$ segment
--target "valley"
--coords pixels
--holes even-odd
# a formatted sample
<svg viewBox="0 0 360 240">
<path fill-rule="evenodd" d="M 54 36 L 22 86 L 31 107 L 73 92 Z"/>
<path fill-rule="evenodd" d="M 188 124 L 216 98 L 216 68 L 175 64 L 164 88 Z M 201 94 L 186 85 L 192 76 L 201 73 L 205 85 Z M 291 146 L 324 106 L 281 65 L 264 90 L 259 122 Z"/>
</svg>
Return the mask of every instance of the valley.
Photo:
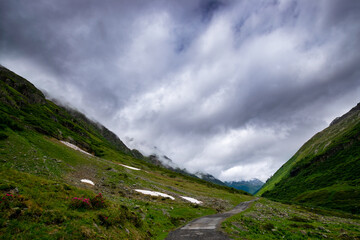
<svg viewBox="0 0 360 240">
<path fill-rule="evenodd" d="M 40 239 L 186 239 L 185 235 L 191 238 L 204 239 L 210 236 L 222 239 L 360 239 L 359 194 L 359 106 L 355 108 L 310 140 L 282 167 L 265 184 L 255 195 L 227 186 L 208 174 L 203 174 L 206 181 L 183 171 L 167 168 L 143 155 L 137 149 L 129 149 L 114 133 L 75 110 L 63 107 L 48 99 L 29 82 L 6 68 L 0 67 L 0 207 L 0 234 L 3 239 L 35 238 Z M 250 186 L 255 193 L 263 183 L 254 179 L 250 182 L 226 183 L 231 186 Z"/>
<path fill-rule="evenodd" d="M 220 186 L 197 178 L 172 171 L 161 166 L 153 165 L 142 156 L 138 158 L 134 157 L 133 151 L 127 148 L 113 133 L 96 123 L 91 122 L 83 115 L 73 110 L 67 110 L 46 99 L 42 93 L 26 80 L 6 69 L 0 68 L 1 89 L 0 108 L 1 113 L 0 168 L 0 193 L 3 200 L 1 201 L 0 234 L 5 239 L 31 238 L 64 239 L 97 238 L 116 239 L 163 239 L 172 230 L 195 218 L 231 209 L 241 202 L 254 198 L 248 193 L 224 186 Z M 157 196 L 146 195 L 135 190 L 144 190 L 162 193 Z"/>
</svg>

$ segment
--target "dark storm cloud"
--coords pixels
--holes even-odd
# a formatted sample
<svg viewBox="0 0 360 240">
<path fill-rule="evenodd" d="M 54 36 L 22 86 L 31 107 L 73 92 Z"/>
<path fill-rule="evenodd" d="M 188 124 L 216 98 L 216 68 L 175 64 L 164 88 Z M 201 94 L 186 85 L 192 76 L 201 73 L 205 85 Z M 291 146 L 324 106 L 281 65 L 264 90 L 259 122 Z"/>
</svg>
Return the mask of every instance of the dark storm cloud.
<svg viewBox="0 0 360 240">
<path fill-rule="evenodd" d="M 360 33 L 360 2 L 356 0 L 316 1 L 275 0 L 241 1 L 188 0 L 182 1 L 97 1 L 9 1 L 0 1 L 0 63 L 25 76 L 50 95 L 75 106 L 112 129 L 132 147 L 137 147 L 145 153 L 161 150 L 179 165 L 194 170 L 205 170 L 224 180 L 243 179 L 258 177 L 264 180 L 286 161 L 309 137 L 326 126 L 335 117 L 345 112 L 359 101 L 360 57 L 359 51 Z"/>
</svg>

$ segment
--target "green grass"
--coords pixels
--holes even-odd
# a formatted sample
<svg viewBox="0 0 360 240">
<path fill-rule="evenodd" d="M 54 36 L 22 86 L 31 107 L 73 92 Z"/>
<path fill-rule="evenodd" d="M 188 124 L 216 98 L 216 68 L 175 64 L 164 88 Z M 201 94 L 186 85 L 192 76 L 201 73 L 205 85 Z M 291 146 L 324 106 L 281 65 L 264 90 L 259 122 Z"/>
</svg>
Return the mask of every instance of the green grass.
<svg viewBox="0 0 360 240">
<path fill-rule="evenodd" d="M 131 151 L 109 130 L 89 120 L 81 113 L 61 107 L 46 99 L 42 93 L 26 80 L 8 70 L 0 68 L 0 196 L 4 197 L 8 194 L 12 194 L 12 199 L 4 199 L 8 202 L 0 203 L 2 209 L 0 219 L 0 235 L 6 239 L 81 239 L 85 238 L 96 239 L 164 239 L 169 231 L 178 227 L 195 218 L 229 209 L 241 202 L 253 198 L 243 192 L 210 183 L 151 164 L 136 150 Z M 106 199 L 107 207 L 100 209 L 73 209 L 72 197 L 94 198 L 100 192 Z M 138 193 L 133 189 L 143 189 L 159 191 L 175 196 L 175 200 L 158 197 L 151 197 Z M 93 157 L 74 150 L 63 144 L 58 140 L 65 140 L 92 154 Z M 180 196 L 188 196 L 204 201 L 201 206 L 194 205 L 180 198 Z M 142 171 L 135 171 L 122 167 L 119 163 L 139 168 Z M 91 179 L 96 186 L 81 183 L 80 179 Z"/>
<path fill-rule="evenodd" d="M 250 200 L 254 197 L 241 191 L 207 182 L 203 180 L 179 173 L 151 164 L 138 151 L 129 149 L 110 131 L 89 120 L 81 113 L 61 107 L 46 99 L 42 93 L 26 80 L 8 70 L 0 67 L 0 236 L 5 239 L 144 239 L 164 239 L 170 231 L 183 225 L 194 218 L 228 210 L 241 202 Z M 302 186 L 298 183 L 305 178 L 292 182 L 299 194 L 293 200 L 306 205 L 317 201 L 317 206 L 335 207 L 329 205 L 339 202 L 345 211 L 352 211 L 354 199 L 359 197 L 353 191 L 358 191 L 359 181 L 352 173 L 357 169 L 357 162 L 351 160 L 358 156 L 359 152 L 351 148 L 345 148 L 336 155 L 332 155 L 335 163 L 340 158 L 349 157 L 349 160 L 336 165 L 336 171 L 344 173 L 339 183 L 330 185 L 321 177 L 325 175 L 329 178 L 335 173 L 324 171 L 324 167 L 319 165 L 308 172 L 308 165 L 338 146 L 357 146 L 357 141 L 351 141 L 352 136 L 356 135 L 360 127 L 354 116 L 310 140 L 266 185 L 262 193 L 269 190 L 276 185 L 276 189 L 282 189 L 283 178 L 308 176 L 302 184 L 307 187 L 308 192 L 299 192 Z M 320 226 L 318 222 L 308 220 L 300 210 L 293 210 L 289 220 L 280 214 L 283 209 L 301 208 L 271 202 L 267 200 L 259 200 L 261 212 L 249 210 L 243 214 L 268 214 L 277 209 L 273 215 L 263 223 L 262 215 L 258 218 L 247 217 L 238 221 L 244 221 L 250 237 L 258 237 L 267 231 L 266 236 L 294 236 L 293 230 L 307 227 L 312 229 Z M 106 208 L 74 208 L 72 197 L 93 198 L 101 192 L 106 200 Z M 333 224 L 329 227 L 333 236 L 345 233 L 354 236 L 358 233 L 353 229 L 359 226 L 357 220 L 346 220 L 339 228 Z M 175 200 L 159 197 L 152 197 L 137 193 L 134 189 L 145 189 L 163 192 L 173 196 Z M 90 156 L 66 146 L 58 140 L 68 141 L 94 155 Z M 202 201 L 203 205 L 194 205 L 184 200 L 179 196 L 189 196 Z M 95 182 L 95 186 L 81 183 L 80 179 L 89 179 Z M 325 210 L 317 210 L 315 214 L 331 218 Z M 140 171 L 129 170 L 118 163 L 140 168 Z M 310 232 L 300 233 L 310 238 L 321 236 Z M 321 189 L 314 188 L 314 182 L 320 183 Z M 337 215 L 343 220 L 341 212 L 332 212 Z M 325 140 L 330 136 L 334 137 L 330 143 Z M 281 198 L 288 199 L 285 190 Z M 346 131 L 338 131 L 346 126 Z M 294 172 L 293 168 L 303 170 Z M 350 228 L 348 222 L 356 227 Z M 328 165 L 325 170 L 331 169 Z"/>
<path fill-rule="evenodd" d="M 265 184 L 259 191 L 256 196 L 261 196 L 264 192 L 272 190 L 278 182 L 290 175 L 290 171 L 295 167 L 295 165 L 301 162 L 307 163 L 316 157 L 324 154 L 330 150 L 335 148 L 337 145 L 349 142 L 351 139 L 351 137 L 359 133 L 359 121 L 358 112 L 356 111 L 351 113 L 344 119 L 338 123 L 333 125 L 318 133 L 314 136 L 299 149 L 297 153 L 278 170 Z"/>
<path fill-rule="evenodd" d="M 110 149 L 108 158 L 92 157 L 70 148 L 53 138 L 45 136 L 30 130 L 18 132 L 7 129 L 8 138 L 0 141 L 0 194 L 13 193 L 23 200 L 22 207 L 12 206 L 4 212 L 0 220 L 0 232 L 5 238 L 14 239 L 25 237 L 58 239 L 59 238 L 92 238 L 153 239 L 164 239 L 169 231 L 178 227 L 195 218 L 229 209 L 241 202 L 254 197 L 245 195 L 222 186 L 213 189 L 212 185 L 153 165 L 125 154 Z M 91 198 L 101 192 L 110 204 L 104 209 L 70 209 L 71 197 L 82 197 Z M 175 201 L 168 199 L 143 195 L 134 191 L 135 188 L 154 190 L 167 193 L 175 197 Z M 203 206 L 197 206 L 183 200 L 178 196 L 191 196 L 204 202 Z M 84 178 L 88 178 L 95 182 L 95 186 L 86 185 L 79 181 Z M 123 167 L 116 163 L 139 167 L 142 171 L 135 171 Z M 104 221 L 104 217 L 108 217 L 109 221 Z M 20 211 L 17 217 L 15 211 Z"/>
<path fill-rule="evenodd" d="M 342 214 L 338 213 L 337 216 L 330 215 L 329 212 L 313 209 L 309 209 L 295 205 L 289 205 L 271 201 L 266 199 L 260 199 L 252 204 L 250 208 L 243 212 L 227 219 L 222 225 L 222 229 L 234 239 L 323 239 L 356 239 L 360 238 L 360 217 L 347 214 Z"/>
<path fill-rule="evenodd" d="M 284 202 L 289 202 L 301 204 L 308 206 L 319 207 L 344 211 L 356 214 L 360 213 L 360 151 L 360 124 L 359 111 L 355 110 L 350 112 L 337 123 L 317 134 L 300 148 L 298 152 L 271 177 L 257 194 L 257 195 Z"/>
</svg>

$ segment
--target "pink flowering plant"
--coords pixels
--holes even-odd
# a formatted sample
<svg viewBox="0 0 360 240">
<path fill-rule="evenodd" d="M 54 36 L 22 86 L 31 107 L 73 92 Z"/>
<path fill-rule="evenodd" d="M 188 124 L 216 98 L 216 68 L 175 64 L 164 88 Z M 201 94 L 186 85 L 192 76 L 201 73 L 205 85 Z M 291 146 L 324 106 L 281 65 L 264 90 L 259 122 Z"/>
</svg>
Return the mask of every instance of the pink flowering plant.
<svg viewBox="0 0 360 240">
<path fill-rule="evenodd" d="M 73 197 L 71 200 L 70 207 L 74 209 L 91 209 L 92 207 L 90 201 L 90 199 L 89 198 L 85 198 Z"/>
<path fill-rule="evenodd" d="M 0 208 L 1 210 L 10 208 L 11 201 L 12 203 L 15 199 L 14 195 L 10 193 L 6 193 L 5 195 L 1 196 L 0 201 Z"/>
<path fill-rule="evenodd" d="M 97 209 L 104 208 L 106 207 L 106 203 L 104 198 L 102 194 L 100 192 L 99 194 L 95 196 L 95 197 L 91 199 L 91 204 L 93 208 Z"/>
<path fill-rule="evenodd" d="M 85 198 L 73 197 L 71 200 L 70 204 L 70 208 L 77 209 L 96 209 L 105 208 L 106 206 L 105 200 L 100 192 L 99 194 L 92 198 Z"/>
</svg>

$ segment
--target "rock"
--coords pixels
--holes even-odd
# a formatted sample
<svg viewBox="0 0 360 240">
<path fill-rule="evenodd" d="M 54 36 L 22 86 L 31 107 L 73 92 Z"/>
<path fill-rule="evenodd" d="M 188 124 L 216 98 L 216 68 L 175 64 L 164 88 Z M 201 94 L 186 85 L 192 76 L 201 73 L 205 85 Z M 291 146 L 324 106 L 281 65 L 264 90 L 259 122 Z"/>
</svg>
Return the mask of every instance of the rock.
<svg viewBox="0 0 360 240">
<path fill-rule="evenodd" d="M 345 233 L 341 233 L 339 236 L 339 239 L 351 239 L 349 235 Z"/>
<path fill-rule="evenodd" d="M 328 233 L 332 232 L 331 231 L 321 226 L 320 227 L 319 225 L 318 230 L 324 231 Z"/>
</svg>

